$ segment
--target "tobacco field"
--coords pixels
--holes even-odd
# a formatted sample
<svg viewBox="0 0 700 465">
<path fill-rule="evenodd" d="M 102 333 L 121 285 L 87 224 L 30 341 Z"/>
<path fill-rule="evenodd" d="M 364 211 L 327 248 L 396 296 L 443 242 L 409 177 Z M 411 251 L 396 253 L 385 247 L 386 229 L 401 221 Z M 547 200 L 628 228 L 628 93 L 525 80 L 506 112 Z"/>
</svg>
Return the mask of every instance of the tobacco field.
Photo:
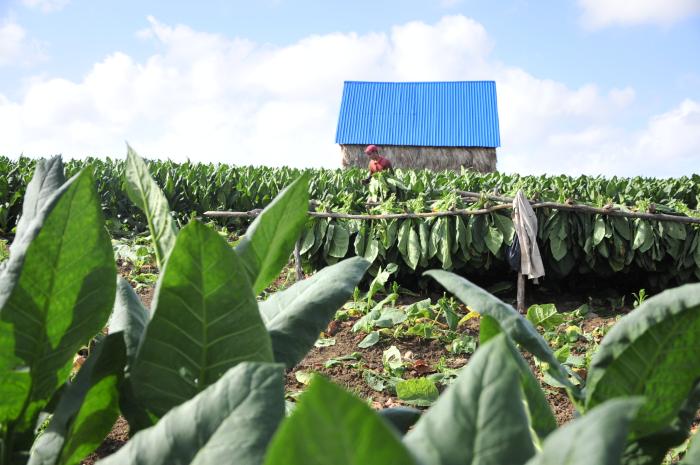
<svg viewBox="0 0 700 465">
<path fill-rule="evenodd" d="M 185 163 L 180 165 L 167 161 L 148 164 L 154 179 L 163 192 L 177 222 L 182 225 L 210 210 L 247 211 L 267 206 L 282 188 L 304 173 L 310 175 L 309 194 L 318 212 L 390 214 L 480 209 L 491 205 L 488 192 L 511 197 L 519 188 L 531 199 L 612 208 L 624 211 L 659 213 L 700 218 L 700 178 L 697 174 L 679 179 L 521 176 L 495 173 L 399 171 L 393 176 L 375 176 L 368 187 L 359 182 L 366 174 L 360 170 L 300 170 Z M 467 277 L 484 276 L 497 277 L 508 271 L 503 255 L 513 240 L 514 232 L 509 209 L 487 214 L 369 221 L 310 218 L 300 238 L 302 254 L 316 270 L 357 254 L 380 266 L 397 263 L 399 276 L 414 276 L 426 270 L 437 268 L 457 272 Z M 546 269 L 551 279 L 575 279 L 588 277 L 637 282 L 654 289 L 700 280 L 700 225 L 629 218 L 540 208 L 536 210 L 539 224 L 538 240 Z M 124 181 L 125 164 L 121 161 L 88 159 L 84 162 L 72 161 L 66 164 L 66 175 L 71 175 L 88 163 L 94 171 L 97 189 L 108 226 L 113 235 L 138 233 L 147 230 L 147 218 L 129 202 Z M 8 234 L 16 224 L 23 196 L 35 162 L 24 157 L 16 161 L 0 158 L 0 217 L 0 230 Z M 217 223 L 233 231 L 243 232 L 250 220 L 217 218 Z M 466 199 L 459 192 L 484 193 L 481 199 Z"/>
<path fill-rule="evenodd" d="M 450 212 L 490 208 L 496 196 L 511 197 L 521 188 L 529 199 L 698 218 L 700 176 L 677 179 L 526 177 L 499 174 L 400 172 L 360 184 L 365 172 L 252 168 L 145 161 L 130 149 L 126 161 L 0 160 L 0 230 L 0 379 L 0 465 L 119 464 L 381 465 L 700 464 L 700 353 L 700 230 L 699 225 L 538 208 L 539 239 L 547 275 L 539 286 L 529 286 L 527 314 L 514 310 L 513 276 L 503 257 L 515 234 L 509 211 L 417 218 L 364 220 L 311 217 L 307 211 L 374 214 Z M 263 208 L 252 218 L 207 219 L 202 213 L 211 210 L 247 211 Z M 296 245 L 302 256 L 304 279 L 299 279 L 290 260 Z M 608 286 L 584 289 L 576 284 L 589 275 Z"/>
</svg>

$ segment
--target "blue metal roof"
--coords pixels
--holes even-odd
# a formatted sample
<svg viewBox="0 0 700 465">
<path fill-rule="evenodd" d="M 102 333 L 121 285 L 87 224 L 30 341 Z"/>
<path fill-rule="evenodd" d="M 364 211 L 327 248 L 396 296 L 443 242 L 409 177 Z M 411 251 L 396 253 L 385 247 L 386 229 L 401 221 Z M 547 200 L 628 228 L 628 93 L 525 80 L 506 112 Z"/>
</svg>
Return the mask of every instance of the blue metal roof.
<svg viewBox="0 0 700 465">
<path fill-rule="evenodd" d="M 366 144 L 455 147 L 500 147 L 500 138 L 495 81 L 417 82 L 371 82 L 345 81 L 336 136 L 336 144 Z"/>
</svg>

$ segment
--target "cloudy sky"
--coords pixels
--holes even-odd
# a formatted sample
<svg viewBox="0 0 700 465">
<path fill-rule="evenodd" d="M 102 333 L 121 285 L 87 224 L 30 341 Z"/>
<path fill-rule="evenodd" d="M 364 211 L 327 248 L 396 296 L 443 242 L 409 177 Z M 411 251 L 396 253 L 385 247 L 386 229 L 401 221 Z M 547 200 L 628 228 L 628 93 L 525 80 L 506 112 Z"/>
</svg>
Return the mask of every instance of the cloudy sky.
<svg viewBox="0 0 700 465">
<path fill-rule="evenodd" d="M 0 0 L 0 154 L 42 156 L 60 153 L 67 157 L 125 156 L 125 139 L 143 156 L 243 164 L 339 167 L 340 157 L 334 138 L 344 80 L 416 81 L 443 80 L 496 80 L 498 95 L 502 146 L 499 150 L 499 171 L 527 173 L 677 176 L 700 171 L 700 0 L 397 0 L 393 1 L 277 0 L 141 1 L 133 0 Z"/>
</svg>

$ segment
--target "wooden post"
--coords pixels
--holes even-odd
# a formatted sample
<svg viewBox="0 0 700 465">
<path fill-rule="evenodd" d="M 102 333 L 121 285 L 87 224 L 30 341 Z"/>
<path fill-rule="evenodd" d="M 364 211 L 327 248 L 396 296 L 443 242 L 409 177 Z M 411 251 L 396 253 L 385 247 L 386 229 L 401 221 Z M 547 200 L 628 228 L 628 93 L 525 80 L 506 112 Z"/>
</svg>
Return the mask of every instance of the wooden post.
<svg viewBox="0 0 700 465">
<path fill-rule="evenodd" d="M 304 279 L 303 271 L 301 261 L 301 257 L 300 250 L 301 238 L 295 243 L 294 252 L 294 257 L 296 277 L 297 281 L 300 281 Z"/>
<path fill-rule="evenodd" d="M 525 299 L 525 285 L 526 283 L 524 275 L 520 272 L 518 272 L 517 285 L 517 310 L 522 314 L 526 314 Z"/>
</svg>

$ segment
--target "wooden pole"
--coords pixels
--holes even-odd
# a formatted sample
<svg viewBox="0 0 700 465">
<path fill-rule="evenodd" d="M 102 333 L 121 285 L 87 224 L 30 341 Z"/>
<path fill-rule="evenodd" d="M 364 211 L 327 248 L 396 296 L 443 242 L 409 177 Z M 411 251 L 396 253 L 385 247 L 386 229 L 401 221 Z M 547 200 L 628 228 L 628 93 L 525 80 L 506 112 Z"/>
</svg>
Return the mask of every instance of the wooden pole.
<svg viewBox="0 0 700 465">
<path fill-rule="evenodd" d="M 476 209 L 458 209 L 446 211 L 410 213 L 373 214 L 352 214 L 329 212 L 319 212 L 311 211 L 307 214 L 313 217 L 342 219 L 365 220 L 400 219 L 479 215 L 512 208 L 512 204 L 500 204 L 488 208 Z M 675 222 L 689 224 L 700 224 L 700 218 L 662 214 L 641 213 L 624 211 L 613 208 L 601 208 L 582 205 L 568 205 L 551 202 L 532 203 L 532 208 L 546 208 L 569 211 L 576 211 L 586 213 L 633 218 L 640 218 L 649 220 Z M 246 212 L 218 211 L 210 211 L 204 212 L 204 216 L 213 217 L 257 217 L 262 210 L 256 209 Z"/>
<path fill-rule="evenodd" d="M 519 270 L 517 281 L 517 310 L 522 314 L 526 314 L 525 297 L 525 287 L 526 283 L 525 276 Z"/>
<path fill-rule="evenodd" d="M 295 268 L 296 276 L 297 281 L 300 281 L 304 279 L 303 271 L 301 261 L 300 246 L 301 248 L 301 238 L 295 244 L 294 251 L 293 255 L 294 255 Z"/>
</svg>

